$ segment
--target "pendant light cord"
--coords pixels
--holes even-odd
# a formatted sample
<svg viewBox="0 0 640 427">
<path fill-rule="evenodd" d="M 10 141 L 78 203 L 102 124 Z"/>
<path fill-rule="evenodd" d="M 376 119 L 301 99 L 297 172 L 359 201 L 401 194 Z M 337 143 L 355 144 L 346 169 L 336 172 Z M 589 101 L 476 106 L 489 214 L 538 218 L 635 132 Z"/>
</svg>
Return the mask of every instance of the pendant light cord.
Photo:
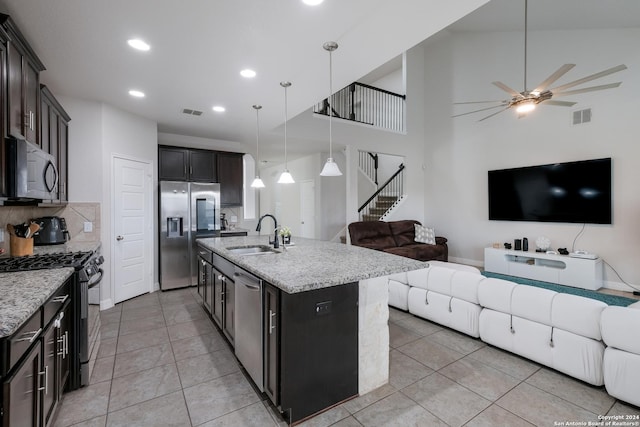
<svg viewBox="0 0 640 427">
<path fill-rule="evenodd" d="M 328 104 L 329 112 L 328 110 L 329 116 L 329 126 L 330 132 L 329 137 L 330 147 L 329 158 L 332 158 L 332 111 L 333 109 L 332 102 L 332 52 L 330 49 L 329 54 L 329 93 Z"/>
<path fill-rule="evenodd" d="M 288 115 L 287 110 L 287 86 L 284 86 L 285 98 L 285 107 L 284 109 L 285 113 L 284 134 L 284 139 L 285 145 L 284 143 L 285 149 L 285 171 L 288 171 L 287 156 L 287 119 Z"/>
<path fill-rule="evenodd" d="M 524 32 L 525 30 L 524 39 L 524 92 L 528 91 L 527 84 L 527 39 L 528 27 L 527 23 L 528 19 L 527 17 L 528 13 L 528 0 L 525 0 L 525 12 L 524 17 L 525 15 Z"/>
<path fill-rule="evenodd" d="M 259 164 L 259 108 L 256 108 L 254 107 L 256 111 L 256 138 L 257 144 L 256 159 Z"/>
</svg>

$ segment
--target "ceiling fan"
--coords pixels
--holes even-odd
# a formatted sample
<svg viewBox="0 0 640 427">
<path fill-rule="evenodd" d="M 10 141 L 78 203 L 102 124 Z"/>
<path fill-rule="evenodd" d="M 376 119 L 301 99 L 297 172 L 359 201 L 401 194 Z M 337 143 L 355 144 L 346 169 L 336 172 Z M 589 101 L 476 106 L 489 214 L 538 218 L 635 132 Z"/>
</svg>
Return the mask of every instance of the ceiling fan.
<svg viewBox="0 0 640 427">
<path fill-rule="evenodd" d="M 457 117 L 484 111 L 500 108 L 502 109 L 478 120 L 483 121 L 509 109 L 515 109 L 519 119 L 524 116 L 539 104 L 543 103 L 549 105 L 571 107 L 577 102 L 561 101 L 554 99 L 559 97 L 618 87 L 622 82 L 606 84 L 571 90 L 566 89 L 627 69 L 626 65 L 622 64 L 571 82 L 549 89 L 551 85 L 575 66 L 575 64 L 565 64 L 548 77 L 533 90 L 527 89 L 527 18 L 528 0 L 525 0 L 524 57 L 524 90 L 520 93 L 498 80 L 491 83 L 511 95 L 511 99 L 504 100 L 482 101 L 458 102 L 453 105 L 492 103 L 500 103 L 497 105 L 458 114 L 451 117 Z"/>
</svg>

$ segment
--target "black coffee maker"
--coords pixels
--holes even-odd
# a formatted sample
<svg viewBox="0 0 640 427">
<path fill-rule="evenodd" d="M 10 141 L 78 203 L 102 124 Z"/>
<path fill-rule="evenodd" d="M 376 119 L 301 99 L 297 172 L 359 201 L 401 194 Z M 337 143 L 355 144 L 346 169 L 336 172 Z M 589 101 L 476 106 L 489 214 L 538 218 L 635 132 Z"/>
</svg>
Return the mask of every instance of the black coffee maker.
<svg viewBox="0 0 640 427">
<path fill-rule="evenodd" d="M 228 228 L 228 222 L 226 218 L 226 213 L 221 213 L 221 230 L 227 230 Z"/>
<path fill-rule="evenodd" d="M 40 229 L 34 236 L 34 245 L 53 245 L 66 243 L 69 239 L 69 234 L 65 219 L 57 216 L 48 216 L 46 217 L 37 218 L 32 220 L 34 222 L 40 224 Z"/>
</svg>

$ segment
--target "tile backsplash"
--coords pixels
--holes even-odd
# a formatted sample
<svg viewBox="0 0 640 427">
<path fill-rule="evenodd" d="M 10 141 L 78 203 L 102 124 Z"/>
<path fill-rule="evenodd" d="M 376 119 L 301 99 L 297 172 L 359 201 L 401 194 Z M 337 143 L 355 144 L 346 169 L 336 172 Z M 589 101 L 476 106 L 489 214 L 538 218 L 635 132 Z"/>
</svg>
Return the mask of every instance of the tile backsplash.
<svg viewBox="0 0 640 427">
<path fill-rule="evenodd" d="M 0 243 L 0 247 L 4 247 L 8 249 L 8 235 L 6 231 L 7 224 L 16 224 L 23 223 L 33 218 L 48 216 L 57 216 L 65 218 L 70 237 L 72 241 L 83 242 L 95 242 L 100 241 L 101 227 L 101 214 L 100 203 L 69 203 L 63 207 L 38 207 L 16 206 L 0 206 L 0 228 L 4 233 L 4 242 Z M 92 232 L 84 232 L 84 222 L 92 222 Z"/>
</svg>

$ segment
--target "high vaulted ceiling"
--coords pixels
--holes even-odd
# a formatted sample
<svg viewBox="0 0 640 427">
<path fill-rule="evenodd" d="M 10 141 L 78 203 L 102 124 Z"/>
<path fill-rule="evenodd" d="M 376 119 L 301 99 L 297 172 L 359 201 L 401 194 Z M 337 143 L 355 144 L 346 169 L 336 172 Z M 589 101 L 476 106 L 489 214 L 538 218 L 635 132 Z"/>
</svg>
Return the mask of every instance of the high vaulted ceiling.
<svg viewBox="0 0 640 427">
<path fill-rule="evenodd" d="M 262 144 L 265 152 L 280 146 L 282 135 L 280 127 L 284 120 L 284 93 L 278 82 L 287 80 L 294 84 L 288 90 L 289 119 L 306 110 L 328 94 L 328 53 L 321 48 L 324 42 L 334 40 L 341 46 L 333 55 L 334 89 L 338 89 L 366 75 L 487 2 L 482 0 L 327 0 L 319 6 L 309 7 L 296 0 L 0 0 L 0 11 L 11 15 L 46 66 L 40 78 L 57 95 L 103 102 L 157 122 L 160 132 L 240 142 L 252 148 L 255 141 L 255 112 L 250 106 L 261 103 Z M 531 28 L 579 28 L 639 26 L 640 4 L 637 0 L 530 0 Z M 494 0 L 449 28 L 454 31 L 476 30 L 521 30 L 523 2 L 515 0 Z M 140 37 L 152 45 L 149 52 L 137 52 L 127 46 L 126 40 Z M 299 153 L 318 151 L 318 139 L 311 135 L 309 139 L 293 147 Z M 238 75 L 242 68 L 252 68 L 258 72 L 256 79 L 247 80 Z M 126 93 L 133 88 L 146 92 L 146 98 L 134 99 Z M 182 115 L 184 108 L 204 111 L 201 117 Z M 226 113 L 213 113 L 213 105 L 225 105 Z"/>
</svg>

